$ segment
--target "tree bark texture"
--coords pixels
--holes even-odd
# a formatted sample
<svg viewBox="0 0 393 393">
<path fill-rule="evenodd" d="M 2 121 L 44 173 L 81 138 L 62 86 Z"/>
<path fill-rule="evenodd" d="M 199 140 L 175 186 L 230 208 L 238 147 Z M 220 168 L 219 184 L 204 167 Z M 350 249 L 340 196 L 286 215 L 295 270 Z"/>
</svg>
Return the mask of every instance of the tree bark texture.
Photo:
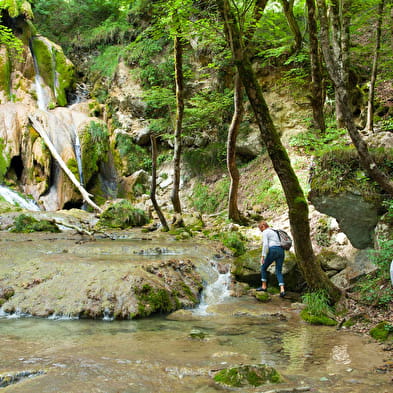
<svg viewBox="0 0 393 393">
<path fill-rule="evenodd" d="M 231 124 L 228 131 L 227 150 L 227 166 L 231 181 L 229 196 L 228 218 L 238 223 L 242 221 L 241 215 L 238 206 L 238 192 L 240 175 L 236 163 L 236 143 L 238 134 L 244 111 L 243 102 L 243 89 L 238 72 L 236 71 L 234 89 L 234 111 Z"/>
<path fill-rule="evenodd" d="M 164 230 L 168 232 L 169 228 L 164 215 L 162 212 L 160 207 L 157 202 L 156 197 L 156 187 L 157 165 L 157 147 L 156 136 L 152 134 L 150 137 L 152 150 L 152 177 L 150 193 L 150 198 L 152 202 L 154 208 L 159 218 Z"/>
<path fill-rule="evenodd" d="M 293 32 L 295 42 L 293 47 L 293 51 L 296 52 L 301 48 L 302 42 L 302 37 L 299 26 L 294 15 L 293 10 L 294 0 L 281 0 L 281 1 L 286 19 L 291 31 Z"/>
<path fill-rule="evenodd" d="M 174 171 L 173 186 L 171 195 L 171 199 L 175 214 L 174 222 L 176 226 L 184 226 L 183 221 L 181 217 L 182 213 L 181 204 L 179 195 L 180 183 L 180 167 L 182 144 L 181 136 L 182 130 L 182 125 L 184 110 L 184 90 L 183 83 L 184 85 L 182 58 L 183 54 L 182 39 L 179 34 L 174 37 L 174 49 L 175 71 L 176 95 L 176 114 L 174 138 L 174 159 L 173 157 Z"/>
<path fill-rule="evenodd" d="M 34 128 L 39 134 L 42 138 L 54 158 L 59 164 L 62 169 L 81 194 L 84 200 L 96 211 L 102 214 L 103 210 L 90 199 L 91 194 L 88 193 L 82 186 L 71 171 L 64 162 L 59 153 L 57 152 L 55 147 L 48 136 L 45 130 L 42 126 L 40 122 L 35 116 L 31 115 L 29 118 Z"/>
<path fill-rule="evenodd" d="M 324 105 L 326 94 L 323 77 L 323 73 L 322 62 L 319 43 L 318 40 L 318 34 L 316 18 L 316 11 L 315 0 L 306 0 L 307 3 L 308 17 L 310 56 L 311 68 L 310 99 L 315 127 L 319 129 L 322 134 L 326 132 L 326 127 L 324 113 Z"/>
<path fill-rule="evenodd" d="M 373 123 L 374 112 L 374 108 L 375 86 L 377 77 L 378 67 L 378 61 L 381 42 L 382 25 L 383 15 L 384 6 L 385 0 L 381 0 L 378 5 L 378 14 L 376 30 L 376 39 L 374 52 L 373 57 L 373 62 L 370 81 L 370 85 L 368 99 L 367 118 L 367 122 L 366 129 L 369 131 L 373 131 L 374 121 Z"/>
<path fill-rule="evenodd" d="M 341 294 L 339 289 L 333 285 L 316 261 L 310 238 L 310 230 L 308 216 L 308 205 L 296 175 L 291 165 L 287 152 L 283 146 L 270 116 L 269 111 L 250 61 L 242 46 L 237 21 L 230 7 L 228 0 L 217 0 L 217 4 L 225 22 L 234 61 L 238 69 L 240 77 L 250 102 L 263 139 L 272 162 L 283 188 L 288 205 L 290 225 L 294 241 L 295 252 L 298 258 L 298 262 L 304 278 L 311 289 L 326 289 L 332 301 L 337 301 Z"/>
<path fill-rule="evenodd" d="M 333 10 L 333 30 L 338 29 L 338 26 L 342 25 L 342 30 L 340 33 L 336 32 L 333 35 L 339 42 L 330 43 L 329 34 L 329 23 L 327 15 L 326 0 L 317 0 L 319 20 L 320 22 L 321 46 L 329 75 L 335 87 L 336 105 L 340 110 L 343 117 L 343 122 L 358 153 L 360 163 L 370 178 L 377 182 L 381 188 L 391 195 L 393 195 L 393 183 L 387 175 L 379 169 L 369 152 L 368 147 L 358 131 L 353 119 L 350 104 L 349 81 L 349 14 L 350 0 L 343 0 L 342 7 L 344 11 L 340 14 L 339 0 L 332 0 Z"/>
</svg>

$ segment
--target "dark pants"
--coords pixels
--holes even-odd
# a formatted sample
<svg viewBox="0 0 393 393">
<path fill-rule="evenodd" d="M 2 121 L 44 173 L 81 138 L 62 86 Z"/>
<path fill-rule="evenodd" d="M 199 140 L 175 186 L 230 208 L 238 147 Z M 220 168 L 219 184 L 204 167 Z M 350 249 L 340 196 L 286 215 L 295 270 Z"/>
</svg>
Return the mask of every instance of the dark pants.
<svg viewBox="0 0 393 393">
<path fill-rule="evenodd" d="M 284 285 L 284 279 L 282 273 L 282 268 L 285 256 L 285 252 L 283 248 L 279 246 L 270 247 L 267 255 L 262 266 L 261 267 L 261 271 L 262 281 L 267 281 L 267 270 L 270 265 L 274 262 L 276 262 L 276 271 L 275 271 L 279 286 Z"/>
</svg>

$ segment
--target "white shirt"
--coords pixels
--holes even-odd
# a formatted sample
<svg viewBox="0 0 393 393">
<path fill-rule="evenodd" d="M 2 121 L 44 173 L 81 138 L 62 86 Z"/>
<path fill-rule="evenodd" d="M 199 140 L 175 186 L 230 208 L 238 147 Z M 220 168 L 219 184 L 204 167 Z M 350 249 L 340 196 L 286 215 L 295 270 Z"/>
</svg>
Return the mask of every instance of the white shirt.
<svg viewBox="0 0 393 393">
<path fill-rule="evenodd" d="M 262 255 L 264 258 L 268 254 L 269 248 L 273 246 L 280 246 L 280 240 L 278 234 L 274 230 L 269 227 L 265 229 L 262 233 L 262 243 L 263 241 Z"/>
</svg>

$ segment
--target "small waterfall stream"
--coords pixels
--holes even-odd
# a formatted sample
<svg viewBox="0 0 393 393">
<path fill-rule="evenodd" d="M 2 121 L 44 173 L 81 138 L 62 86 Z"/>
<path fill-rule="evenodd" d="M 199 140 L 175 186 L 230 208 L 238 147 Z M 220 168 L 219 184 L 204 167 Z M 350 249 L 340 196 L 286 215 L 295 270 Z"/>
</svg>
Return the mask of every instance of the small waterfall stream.
<svg viewBox="0 0 393 393">
<path fill-rule="evenodd" d="M 40 211 L 40 209 L 37 204 L 33 200 L 29 200 L 22 197 L 16 192 L 2 185 L 0 185 L 0 196 L 4 198 L 7 202 L 13 205 L 15 205 L 27 210 L 36 211 Z"/>
</svg>

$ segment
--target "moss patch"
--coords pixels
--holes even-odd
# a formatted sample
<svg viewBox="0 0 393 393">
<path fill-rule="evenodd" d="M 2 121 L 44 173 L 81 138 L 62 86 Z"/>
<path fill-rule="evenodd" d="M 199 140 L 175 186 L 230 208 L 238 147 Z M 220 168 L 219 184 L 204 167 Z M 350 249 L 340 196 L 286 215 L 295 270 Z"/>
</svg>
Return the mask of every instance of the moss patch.
<svg viewBox="0 0 393 393">
<path fill-rule="evenodd" d="M 333 326 L 337 325 L 337 321 L 334 320 L 324 315 L 320 315 L 318 316 L 310 314 L 306 309 L 303 309 L 300 314 L 303 320 L 311 324 L 316 325 L 320 325 Z"/>
<path fill-rule="evenodd" d="M 214 380 L 218 383 L 232 387 L 253 386 L 259 386 L 268 383 L 279 383 L 283 380 L 280 374 L 273 368 L 263 364 L 257 365 L 246 365 L 222 370 L 214 376 Z"/>
<path fill-rule="evenodd" d="M 23 214 L 22 214 L 15 219 L 14 225 L 11 229 L 11 232 L 23 233 L 42 232 L 49 232 L 56 233 L 60 232 L 57 226 L 53 223 L 47 220 L 37 220 L 33 217 Z"/>
<path fill-rule="evenodd" d="M 385 321 L 383 321 L 370 330 L 370 335 L 375 339 L 379 341 L 385 341 L 390 340 L 388 341 L 393 341 L 393 325 Z"/>
<path fill-rule="evenodd" d="M 104 227 L 125 229 L 126 228 L 138 226 L 142 226 L 148 223 L 149 220 L 145 212 L 139 209 L 134 208 L 129 201 L 123 200 L 114 203 L 105 210 L 101 215 L 97 224 L 98 227 Z"/>
</svg>

